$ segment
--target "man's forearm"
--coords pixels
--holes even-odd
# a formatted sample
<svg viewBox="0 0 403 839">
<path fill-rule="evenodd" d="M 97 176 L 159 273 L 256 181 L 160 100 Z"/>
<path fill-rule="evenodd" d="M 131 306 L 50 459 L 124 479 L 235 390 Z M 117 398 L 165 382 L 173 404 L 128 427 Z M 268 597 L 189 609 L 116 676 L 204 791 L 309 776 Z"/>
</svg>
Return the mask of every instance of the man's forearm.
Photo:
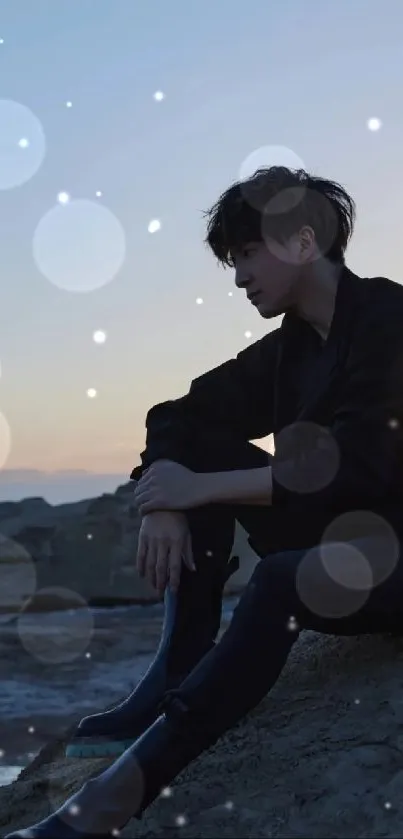
<svg viewBox="0 0 403 839">
<path fill-rule="evenodd" d="M 243 505 L 272 506 L 272 473 L 271 466 L 247 470 L 235 470 L 223 472 L 198 474 L 203 483 L 205 499 L 203 503 L 235 503 Z"/>
</svg>

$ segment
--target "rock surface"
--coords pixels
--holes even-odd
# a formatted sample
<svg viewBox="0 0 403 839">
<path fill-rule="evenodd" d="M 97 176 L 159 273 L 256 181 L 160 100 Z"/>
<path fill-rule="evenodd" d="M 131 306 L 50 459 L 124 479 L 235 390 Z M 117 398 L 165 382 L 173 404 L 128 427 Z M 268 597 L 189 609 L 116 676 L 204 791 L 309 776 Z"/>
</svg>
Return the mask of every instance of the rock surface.
<svg viewBox="0 0 403 839">
<path fill-rule="evenodd" d="M 335 638 L 304 632 L 295 645 L 280 679 L 258 708 L 208 752 L 198 758 L 173 784 L 170 797 L 160 797 L 149 809 L 142 822 L 132 821 L 120 835 L 124 837 L 180 837 L 187 839 L 225 837 L 337 838 L 396 839 L 403 834 L 403 639 L 387 637 Z M 101 710 L 123 698 L 138 679 L 139 660 L 144 670 L 158 643 L 161 619 L 156 607 L 139 610 L 147 615 L 134 619 L 132 610 L 103 610 L 94 627 L 86 624 L 90 609 L 69 609 L 75 626 L 42 612 L 56 602 L 85 607 L 88 602 L 149 602 L 154 594 L 132 573 L 139 522 L 131 502 L 131 484 L 110 495 L 77 504 L 53 507 L 38 499 L 0 506 L 1 631 L 0 636 L 0 748 L 13 753 L 17 737 L 26 737 L 21 748 L 26 749 L 27 729 L 34 721 L 40 735 L 34 750 L 53 737 L 13 784 L 0 790 L 0 836 L 43 818 L 109 762 L 66 760 L 63 751 L 70 724 L 84 714 Z M 240 572 L 229 580 L 228 590 L 241 589 L 257 559 L 239 530 L 235 549 L 243 561 Z M 38 611 L 21 615 L 20 608 L 30 596 Z M 42 591 L 56 585 L 60 593 L 46 598 Z M 74 652 L 78 640 L 86 644 Z M 73 658 L 69 659 L 69 644 L 73 645 Z"/>
<path fill-rule="evenodd" d="M 396 837 L 403 836 L 403 669 L 403 640 L 385 637 L 334 638 L 302 633 L 277 684 L 258 708 L 208 752 L 201 756 L 173 783 L 170 797 L 160 797 L 149 809 L 142 822 L 132 821 L 122 833 L 122 837 L 181 837 L 185 839 L 225 837 L 296 837 L 363 838 Z M 100 772 L 109 762 L 68 760 L 64 758 L 64 741 L 64 737 L 45 748 L 14 784 L 0 791 L 0 834 L 28 825 L 44 817 L 91 776 Z"/>
<path fill-rule="evenodd" d="M 155 600 L 155 592 L 136 572 L 135 559 L 140 520 L 133 502 L 134 482 L 120 486 L 115 493 L 75 503 L 53 506 L 41 499 L 29 499 L 19 502 L 0 503 L 0 613 L 18 609 L 30 599 L 30 609 L 46 609 L 66 601 L 76 604 L 81 601 L 92 604 L 144 603 Z M 229 579 L 226 589 L 227 594 L 239 591 L 249 576 L 257 558 L 249 546 L 245 532 L 238 525 L 233 551 L 242 555 L 242 568 Z M 56 588 L 60 591 L 52 594 L 45 590 Z"/>
</svg>

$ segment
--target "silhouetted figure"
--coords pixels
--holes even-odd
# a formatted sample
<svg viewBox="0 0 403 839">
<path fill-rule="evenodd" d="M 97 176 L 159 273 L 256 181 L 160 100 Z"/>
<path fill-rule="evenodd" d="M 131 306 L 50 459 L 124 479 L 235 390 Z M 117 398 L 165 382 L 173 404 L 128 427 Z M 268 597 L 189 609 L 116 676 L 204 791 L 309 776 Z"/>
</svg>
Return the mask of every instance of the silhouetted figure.
<svg viewBox="0 0 403 839">
<path fill-rule="evenodd" d="M 166 591 L 163 637 L 155 661 L 137 689 L 117 709 L 83 719 L 68 748 L 68 755 L 121 755 L 101 776 L 88 783 L 55 814 L 17 837 L 83 837 L 109 834 L 142 813 L 179 772 L 254 708 L 273 686 L 301 629 L 344 635 L 402 631 L 403 566 L 402 559 L 403 287 L 385 278 L 360 278 L 345 266 L 344 255 L 354 225 L 354 202 L 340 185 L 305 173 L 274 166 L 230 187 L 208 213 L 207 243 L 220 262 L 234 268 L 236 288 L 244 290 L 261 316 L 267 320 L 285 314 L 281 325 L 225 363 L 194 380 L 186 396 L 154 406 L 147 415 L 147 439 L 141 467 L 133 471 L 143 522 L 150 519 L 165 460 L 189 469 L 193 487 L 207 486 L 203 502 L 189 509 L 179 506 L 189 528 L 196 572 L 183 565 L 178 592 Z M 242 595 L 227 631 L 218 643 L 223 587 L 232 569 L 229 564 L 236 519 L 248 530 L 250 542 L 261 558 Z M 250 442 L 273 433 L 277 444 L 274 458 Z M 145 558 L 147 575 L 159 570 L 169 559 Z M 153 480 L 142 474 L 150 466 Z"/>
</svg>

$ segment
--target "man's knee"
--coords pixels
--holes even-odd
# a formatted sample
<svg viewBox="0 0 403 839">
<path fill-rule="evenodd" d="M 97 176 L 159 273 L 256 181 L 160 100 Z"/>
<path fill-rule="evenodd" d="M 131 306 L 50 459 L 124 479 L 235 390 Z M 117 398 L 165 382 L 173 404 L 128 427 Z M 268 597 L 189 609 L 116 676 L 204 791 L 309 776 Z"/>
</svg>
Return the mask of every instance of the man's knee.
<svg viewBox="0 0 403 839">
<path fill-rule="evenodd" d="M 267 632 L 280 628 L 297 630 L 300 623 L 299 616 L 300 611 L 296 583 L 296 576 L 299 563 L 303 555 L 303 551 L 291 551 L 268 555 L 257 564 L 234 612 L 233 622 L 230 627 L 230 634 L 234 635 L 238 632 L 241 639 L 248 629 L 256 635 L 263 638 L 267 638 Z M 297 623 L 294 627 L 294 617 Z"/>
<path fill-rule="evenodd" d="M 298 550 L 269 554 L 258 562 L 251 576 L 248 586 L 248 600 L 252 608 L 260 609 L 279 610 L 286 613 L 294 614 L 296 602 L 298 596 L 296 584 L 298 569 L 305 552 Z"/>
<path fill-rule="evenodd" d="M 306 552 L 305 550 L 291 550 L 289 551 L 282 551 L 267 555 L 260 560 L 257 564 L 252 575 L 251 580 L 258 586 L 266 589 L 270 587 L 271 592 L 278 591 L 292 590 L 295 589 L 297 574 Z"/>
<path fill-rule="evenodd" d="M 270 603 L 270 608 L 284 612 L 294 617 L 300 626 L 321 631 L 330 631 L 331 627 L 338 627 L 341 621 L 358 613 L 367 599 L 366 591 L 354 586 L 354 558 L 348 550 L 348 545 L 344 551 L 337 544 L 333 549 L 324 552 L 321 545 L 317 545 L 313 548 L 281 552 L 267 556 L 259 562 L 251 578 L 256 598 L 266 598 Z"/>
</svg>

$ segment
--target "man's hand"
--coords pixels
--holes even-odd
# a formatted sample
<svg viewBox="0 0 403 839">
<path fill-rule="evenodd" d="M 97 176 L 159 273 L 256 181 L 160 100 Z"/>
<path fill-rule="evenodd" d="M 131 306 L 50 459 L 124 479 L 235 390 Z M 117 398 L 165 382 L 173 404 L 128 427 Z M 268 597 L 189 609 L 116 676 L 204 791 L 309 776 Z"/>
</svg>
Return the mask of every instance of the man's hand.
<svg viewBox="0 0 403 839">
<path fill-rule="evenodd" d="M 134 491 L 134 496 L 140 515 L 143 516 L 151 512 L 161 510 L 181 510 L 199 506 L 207 502 L 206 484 L 203 473 L 196 473 L 175 462 L 167 460 L 159 460 L 145 470 Z"/>
<path fill-rule="evenodd" d="M 173 512 L 157 511 L 145 516 L 142 521 L 139 534 L 137 558 L 137 569 L 140 576 L 147 578 L 150 583 L 157 591 L 159 596 L 162 596 L 168 581 L 172 590 L 177 591 L 179 587 L 182 559 L 190 570 L 196 570 L 193 557 L 190 532 L 186 516 L 180 512 Z"/>
</svg>

